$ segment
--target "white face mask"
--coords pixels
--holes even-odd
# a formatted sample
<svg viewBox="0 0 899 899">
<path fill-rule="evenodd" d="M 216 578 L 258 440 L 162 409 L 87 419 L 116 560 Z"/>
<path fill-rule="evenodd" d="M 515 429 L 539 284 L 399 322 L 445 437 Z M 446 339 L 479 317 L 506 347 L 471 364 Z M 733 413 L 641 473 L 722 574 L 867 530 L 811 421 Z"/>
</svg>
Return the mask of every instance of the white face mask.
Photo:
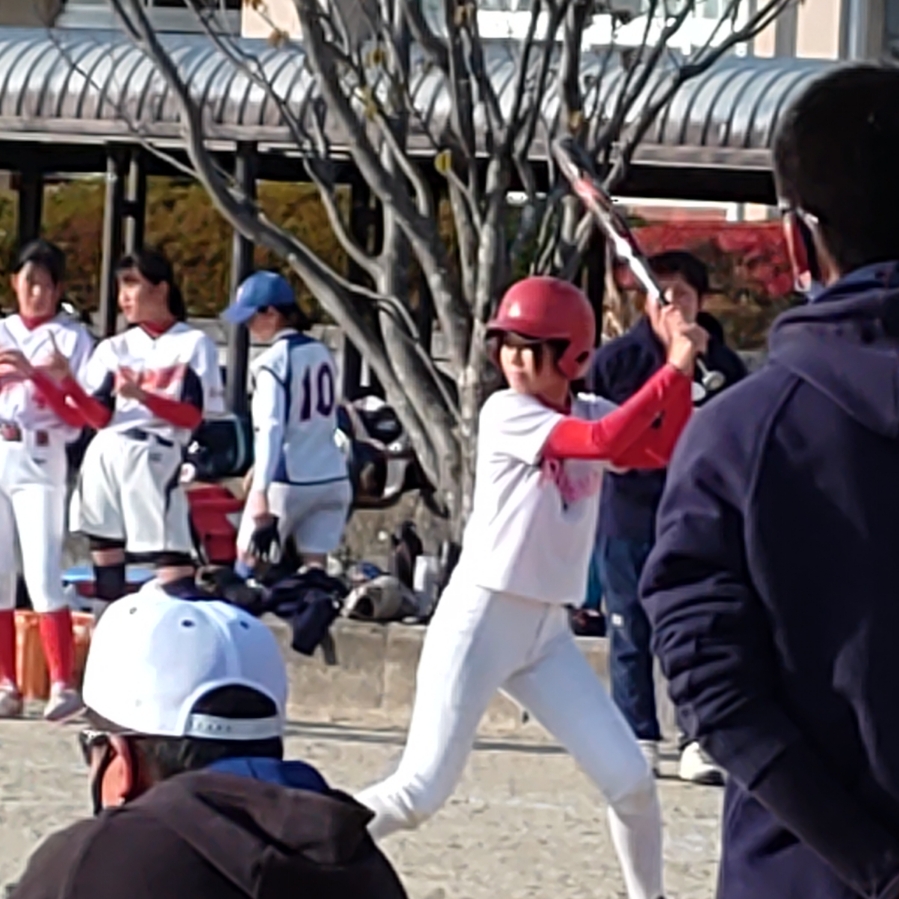
<svg viewBox="0 0 899 899">
<path fill-rule="evenodd" d="M 795 239 L 801 241 L 806 258 L 810 260 L 817 259 L 817 250 L 814 245 L 813 230 L 819 224 L 817 216 L 782 201 L 779 205 L 782 215 L 791 214 L 798 220 L 799 232 Z M 809 302 L 814 302 L 826 290 L 826 285 L 812 276 L 810 271 L 808 284 L 803 284 L 798 276 L 794 278 L 794 289 L 799 293 L 805 296 Z M 814 267 L 820 269 L 817 262 Z"/>
</svg>

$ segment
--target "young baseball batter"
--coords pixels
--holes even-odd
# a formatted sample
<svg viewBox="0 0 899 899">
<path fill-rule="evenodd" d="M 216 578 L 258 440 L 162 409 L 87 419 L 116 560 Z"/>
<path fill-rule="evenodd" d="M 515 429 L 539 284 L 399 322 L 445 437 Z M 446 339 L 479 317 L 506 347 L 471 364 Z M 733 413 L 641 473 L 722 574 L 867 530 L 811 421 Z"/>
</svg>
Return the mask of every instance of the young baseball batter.
<svg viewBox="0 0 899 899">
<path fill-rule="evenodd" d="M 98 344 L 80 382 L 68 377 L 63 384 L 68 396 L 98 433 L 87 448 L 71 508 L 72 528 L 90 537 L 98 598 L 110 602 L 125 593 L 125 556 L 155 564 L 160 582 L 173 581 L 193 574 L 192 543 L 187 498 L 179 482 L 185 447 L 204 416 L 223 412 L 223 393 L 215 343 L 206 334 L 184 323 L 185 307 L 167 258 L 147 248 L 124 258 L 118 267 L 119 306 L 131 328 Z"/>
<path fill-rule="evenodd" d="M 570 382 L 583 376 L 596 338 L 593 310 L 582 292 L 567 282 L 537 276 L 517 283 L 507 292 L 489 329 L 508 388 L 492 395 L 481 411 L 474 503 L 459 562 L 427 633 L 417 676 L 417 693 L 406 747 L 397 773 L 356 797 L 376 813 L 370 829 L 375 837 L 420 824 L 446 801 L 461 775 L 480 719 L 499 688 L 524 705 L 572 754 L 609 801 L 611 830 L 630 899 L 659 899 L 663 892 L 661 817 L 653 776 L 632 732 L 574 642 L 565 608 L 583 600 L 598 509 L 598 491 L 604 469 L 662 466 L 691 411 L 690 387 L 695 351 L 703 337 L 671 307 L 652 311 L 655 328 L 668 346 L 669 363 L 620 409 L 604 399 L 571 398 Z"/>
<path fill-rule="evenodd" d="M 304 564 L 324 566 L 327 555 L 340 545 L 351 501 L 351 492 L 345 459 L 334 439 L 337 422 L 336 366 L 329 350 L 320 342 L 300 332 L 309 324 L 297 304 L 290 283 L 276 273 L 260 270 L 241 284 L 234 303 L 222 316 L 231 324 L 246 323 L 254 340 L 272 345 L 253 362 L 251 373 L 253 384 L 252 414 L 255 433 L 253 475 L 238 536 L 238 573 L 247 576 L 256 560 L 268 556 L 276 539 L 283 545 L 291 537 Z"/>
<path fill-rule="evenodd" d="M 68 405 L 54 384 L 64 355 L 63 368 L 82 374 L 94 342 L 86 328 L 58 314 L 64 273 L 64 254 L 55 246 L 39 239 L 22 248 L 12 281 L 19 312 L 0 321 L 0 717 L 16 716 L 22 712 L 22 699 L 17 686 L 14 612 L 17 579 L 16 540 L 20 547 L 24 579 L 35 611 L 40 614 L 40 632 L 53 686 L 44 716 L 53 720 L 66 717 L 79 709 L 81 702 L 73 686 L 74 648 L 71 615 L 63 594 L 62 566 L 67 478 L 66 445 L 77 437 L 84 422 L 80 414 Z"/>
</svg>

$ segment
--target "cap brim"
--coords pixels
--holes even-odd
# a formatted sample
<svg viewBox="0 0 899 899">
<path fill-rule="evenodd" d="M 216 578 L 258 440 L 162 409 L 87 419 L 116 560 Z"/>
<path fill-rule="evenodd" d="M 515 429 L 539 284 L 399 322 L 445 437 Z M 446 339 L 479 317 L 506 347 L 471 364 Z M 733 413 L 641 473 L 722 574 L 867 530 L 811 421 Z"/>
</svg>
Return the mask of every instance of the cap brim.
<svg viewBox="0 0 899 899">
<path fill-rule="evenodd" d="M 521 318 L 513 318 L 497 317 L 488 322 L 486 329 L 487 337 L 504 333 L 514 333 L 526 338 L 539 341 L 555 338 L 551 336 L 547 337 L 540 335 L 541 325 Z"/>
<path fill-rule="evenodd" d="M 222 320 L 230 324 L 244 324 L 250 320 L 257 311 L 256 308 L 237 305 L 232 305 L 225 310 L 221 315 Z"/>
</svg>

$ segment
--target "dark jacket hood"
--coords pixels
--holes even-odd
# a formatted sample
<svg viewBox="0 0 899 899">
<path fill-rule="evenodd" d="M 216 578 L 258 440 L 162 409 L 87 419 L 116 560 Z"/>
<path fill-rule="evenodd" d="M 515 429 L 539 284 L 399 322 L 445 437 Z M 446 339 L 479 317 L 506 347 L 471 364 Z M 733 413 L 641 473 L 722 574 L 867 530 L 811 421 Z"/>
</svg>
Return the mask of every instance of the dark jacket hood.
<svg viewBox="0 0 899 899">
<path fill-rule="evenodd" d="M 775 322 L 769 340 L 769 360 L 780 365 L 825 394 L 851 417 L 869 430 L 890 438 L 899 437 L 899 264 L 889 264 L 858 277 L 848 276 L 826 291 L 812 303 L 786 312 Z"/>
<path fill-rule="evenodd" d="M 15 899 L 78 899 L 86 896 L 97 899 L 279 899 L 408 899 L 397 874 L 366 831 L 373 814 L 347 795 L 329 788 L 319 773 L 304 763 L 257 759 L 235 759 L 161 781 L 138 798 L 52 835 L 35 853 L 14 893 Z"/>
<path fill-rule="evenodd" d="M 352 861 L 367 838 L 367 825 L 374 815 L 348 796 L 324 787 L 321 792 L 308 789 L 309 772 L 315 771 L 302 763 L 283 763 L 252 760 L 251 765 L 268 769 L 266 778 L 258 779 L 251 773 L 225 773 L 210 769 L 182 774 L 158 785 L 134 803 L 169 828 L 220 873 L 251 896 L 256 894 L 253 886 L 262 860 L 283 864 L 343 865 Z M 295 788 L 297 781 L 307 788 Z"/>
</svg>

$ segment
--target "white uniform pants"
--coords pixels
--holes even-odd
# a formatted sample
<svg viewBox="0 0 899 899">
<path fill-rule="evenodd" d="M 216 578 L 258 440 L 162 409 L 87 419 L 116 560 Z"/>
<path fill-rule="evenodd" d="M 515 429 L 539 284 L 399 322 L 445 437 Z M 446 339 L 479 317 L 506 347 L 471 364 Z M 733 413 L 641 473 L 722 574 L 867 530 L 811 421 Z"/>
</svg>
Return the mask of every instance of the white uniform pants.
<svg viewBox="0 0 899 899">
<path fill-rule="evenodd" d="M 27 431 L 22 442 L 0 441 L 0 609 L 7 610 L 15 607 L 17 573 L 16 552 L 17 536 L 21 555 L 23 576 L 35 610 L 39 612 L 50 612 L 65 607 L 66 602 L 63 590 L 62 557 L 65 528 L 66 479 L 67 465 L 64 442 L 54 441 L 45 446 L 37 446 Z"/>
<path fill-rule="evenodd" d="M 294 538 L 297 551 L 303 554 L 325 554 L 333 552 L 340 546 L 352 500 L 352 490 L 348 478 L 316 484 L 298 485 L 275 483 L 268 486 L 267 495 L 270 512 L 279 518 L 279 535 L 283 545 L 290 537 Z M 255 527 L 255 520 L 245 513 L 242 518 L 237 537 L 237 547 L 240 552 L 247 552 Z"/>
<path fill-rule="evenodd" d="M 90 537 L 124 542 L 127 552 L 137 555 L 161 553 L 193 553 L 188 500 L 179 479 L 184 455 L 180 445 L 148 434 L 139 439 L 115 431 L 100 430 L 87 448 L 71 503 L 71 528 Z"/>
<path fill-rule="evenodd" d="M 397 772 L 382 782 L 361 792 L 356 798 L 377 814 L 369 828 L 376 839 L 402 828 L 414 828 L 438 810 L 450 796 L 462 774 L 480 719 L 499 688 L 523 705 L 569 751 L 609 802 L 610 827 L 630 899 L 658 899 L 662 894 L 662 832 L 660 808 L 653 775 L 627 723 L 576 646 L 565 608 L 453 582 L 443 597 L 428 629 L 418 670 L 415 703 L 405 750 Z"/>
</svg>

